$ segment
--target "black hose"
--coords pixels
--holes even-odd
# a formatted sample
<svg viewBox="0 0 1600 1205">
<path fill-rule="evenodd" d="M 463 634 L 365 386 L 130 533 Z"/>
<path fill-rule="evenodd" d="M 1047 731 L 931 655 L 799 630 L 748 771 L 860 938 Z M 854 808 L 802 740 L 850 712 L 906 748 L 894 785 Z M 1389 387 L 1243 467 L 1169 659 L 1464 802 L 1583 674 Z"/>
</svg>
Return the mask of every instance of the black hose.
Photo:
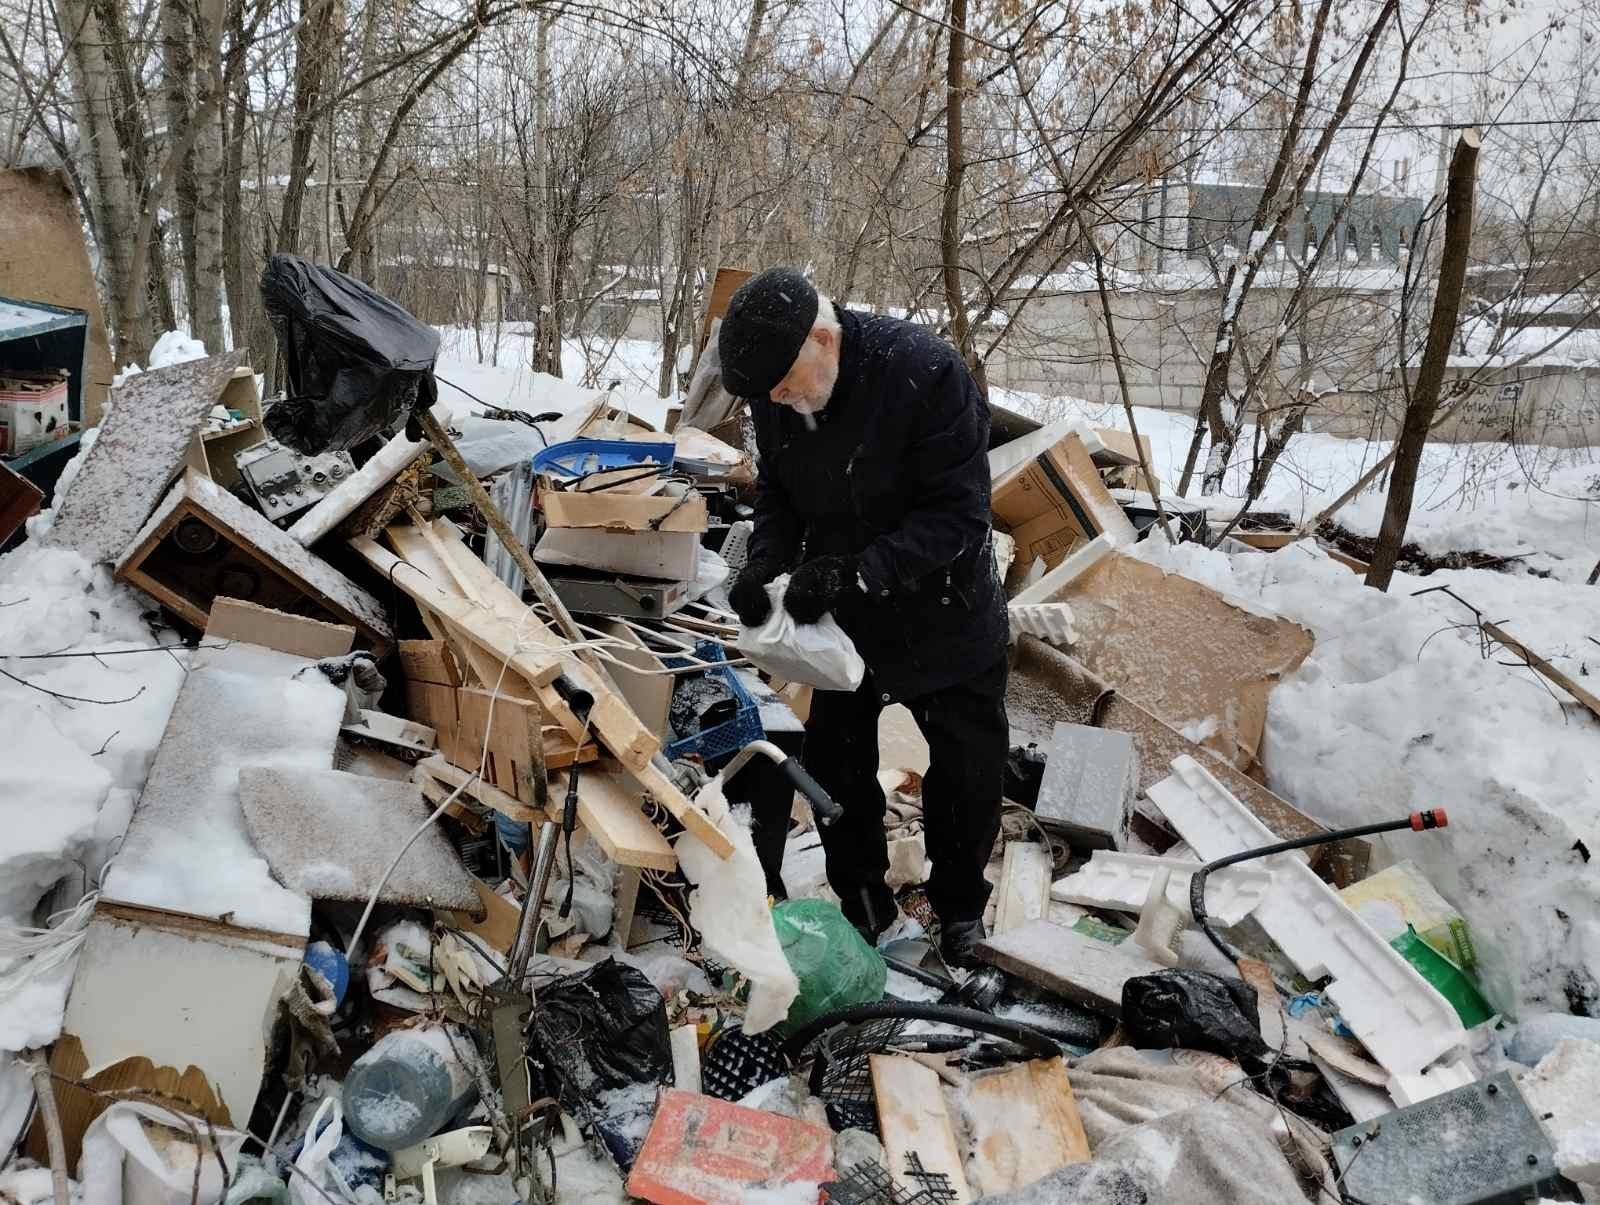
<svg viewBox="0 0 1600 1205">
<path fill-rule="evenodd" d="M 889 1018 L 926 1021 L 960 1026 L 976 1032 L 1012 1041 L 1025 1049 L 1034 1057 L 1049 1059 L 1060 1055 L 1060 1047 L 1045 1034 L 1028 1025 L 957 1006 L 895 1000 L 885 1000 L 835 1011 L 818 1018 L 786 1039 L 781 1048 L 783 1054 L 791 1063 L 797 1061 L 810 1043 L 835 1026 Z"/>
<path fill-rule="evenodd" d="M 1213 871 L 1244 862 L 1313 846 L 1409 828 L 1418 832 L 1447 826 L 1448 820 L 1443 808 L 1413 813 L 1405 818 L 1326 832 L 1285 841 L 1237 853 L 1208 862 L 1195 870 L 1190 883 L 1190 909 L 1196 922 L 1215 948 L 1232 963 L 1237 963 L 1242 956 L 1225 943 L 1208 924 L 1204 900 L 1204 889 L 1207 878 Z"/>
</svg>

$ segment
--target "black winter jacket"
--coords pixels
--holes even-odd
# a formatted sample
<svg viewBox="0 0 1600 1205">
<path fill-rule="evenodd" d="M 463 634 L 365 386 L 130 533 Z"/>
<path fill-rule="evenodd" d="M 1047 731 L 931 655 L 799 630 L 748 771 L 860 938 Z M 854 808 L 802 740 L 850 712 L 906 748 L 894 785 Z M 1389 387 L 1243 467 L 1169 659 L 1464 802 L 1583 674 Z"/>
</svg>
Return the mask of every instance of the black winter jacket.
<svg viewBox="0 0 1600 1205">
<path fill-rule="evenodd" d="M 862 587 L 838 602 L 833 611 L 867 663 L 883 702 L 906 700 L 955 684 L 991 668 L 1006 652 L 1007 622 L 991 544 L 988 407 L 956 349 L 923 327 L 888 317 L 841 310 L 841 360 L 837 384 L 813 432 L 796 411 L 763 398 L 751 400 L 759 460 L 755 525 L 750 554 L 789 567 L 830 553 L 858 555 Z"/>
</svg>

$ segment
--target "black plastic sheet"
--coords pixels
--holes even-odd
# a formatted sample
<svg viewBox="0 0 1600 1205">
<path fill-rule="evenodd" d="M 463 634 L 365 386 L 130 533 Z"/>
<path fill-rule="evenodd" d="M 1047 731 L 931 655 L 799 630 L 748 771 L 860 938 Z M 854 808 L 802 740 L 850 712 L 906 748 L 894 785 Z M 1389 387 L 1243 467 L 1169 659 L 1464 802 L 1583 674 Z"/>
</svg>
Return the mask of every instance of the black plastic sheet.
<svg viewBox="0 0 1600 1205">
<path fill-rule="evenodd" d="M 397 424 L 417 407 L 430 407 L 438 400 L 433 368 L 440 342 L 436 331 L 356 278 L 293 255 L 277 254 L 269 261 L 260 281 L 264 307 L 276 333 L 286 379 L 286 397 L 268 408 L 264 421 L 269 433 L 283 444 L 308 455 L 349 448 Z"/>
<path fill-rule="evenodd" d="M 1184 969 L 1171 969 L 1129 979 L 1123 986 L 1122 1020 L 1130 1045 L 1142 1049 L 1184 1048 L 1207 1051 L 1234 1059 L 1253 1071 L 1273 1055 L 1261 1037 L 1258 1004 L 1254 990 L 1240 980 L 1228 979 L 1208 972 Z"/>
</svg>

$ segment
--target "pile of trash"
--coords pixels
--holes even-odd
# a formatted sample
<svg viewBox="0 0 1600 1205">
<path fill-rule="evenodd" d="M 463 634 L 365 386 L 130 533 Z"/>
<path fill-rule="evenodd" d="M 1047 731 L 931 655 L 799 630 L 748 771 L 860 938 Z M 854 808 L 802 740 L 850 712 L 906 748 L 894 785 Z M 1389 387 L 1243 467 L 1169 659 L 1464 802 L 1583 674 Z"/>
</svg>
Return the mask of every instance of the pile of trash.
<svg viewBox="0 0 1600 1205">
<path fill-rule="evenodd" d="M 1268 692 L 1312 651 L 1306 629 L 1128 554 L 1148 531 L 1203 535 L 1204 516 L 1162 499 L 1138 438 L 1068 422 L 997 441 L 990 455 L 998 567 L 1011 599 L 1013 748 L 980 970 L 947 968 L 928 939 L 917 742 L 884 742 L 891 876 L 905 918 L 874 948 L 845 920 L 818 869 L 817 830 L 839 813 L 798 761 L 812 690 L 861 680 L 843 632 L 741 632 L 722 592 L 749 539 L 754 468 L 738 418 L 702 379 L 668 431 L 650 429 L 600 395 L 567 413 L 435 413 L 434 332 L 347 276 L 278 256 L 263 283 L 288 367 L 285 399 L 266 404 L 241 351 L 129 376 L 67 470 L 38 490 L 28 545 L 142 592 L 159 648 L 179 661 L 149 765 L 87 893 L 7 946 L 11 984 L 59 979 L 65 1002 L 50 1050 L 18 1054 L 31 1092 L 0 1192 L 18 1202 L 568 1201 L 860 1203 L 1533 1199 L 1600 1187 L 1600 1149 L 1589 1096 L 1600 1075 L 1600 1021 L 1553 1016 L 1508 1027 L 1476 978 L 1472 932 L 1411 861 L 1375 869 L 1367 836 L 1393 830 L 1422 843 L 1449 818 L 1439 809 L 1333 834 L 1265 787 L 1262 742 Z M 756 839 L 751 808 L 793 816 L 781 846 Z"/>
</svg>

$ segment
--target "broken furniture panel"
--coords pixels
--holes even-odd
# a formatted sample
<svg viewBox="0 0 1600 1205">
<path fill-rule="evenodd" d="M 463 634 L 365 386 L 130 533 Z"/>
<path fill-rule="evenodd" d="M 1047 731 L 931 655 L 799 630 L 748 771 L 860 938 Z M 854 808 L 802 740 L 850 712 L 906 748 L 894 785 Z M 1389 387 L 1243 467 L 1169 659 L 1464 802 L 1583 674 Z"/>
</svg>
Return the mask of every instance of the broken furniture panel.
<svg viewBox="0 0 1600 1205">
<path fill-rule="evenodd" d="M 1138 791 L 1139 763 L 1133 740 L 1126 732 L 1058 721 L 1054 728 L 1037 799 L 1036 814 L 1041 823 L 1064 834 L 1073 846 L 1094 849 L 1123 848 L 1127 842 L 1129 820 Z"/>
<path fill-rule="evenodd" d="M 1453 1007 L 1382 937 L 1362 921 L 1295 851 L 1260 860 L 1274 875 L 1271 890 L 1255 914 L 1261 926 L 1301 973 L 1313 981 L 1332 976 L 1324 994 L 1337 1005 L 1350 1031 L 1393 1076 L 1413 1075 L 1461 1045 L 1466 1032 Z M 1173 775 L 1151 787 L 1148 794 L 1200 857 L 1211 860 L 1276 842 L 1276 836 L 1194 759 L 1182 756 L 1172 762 Z"/>
<path fill-rule="evenodd" d="M 29 517 L 38 512 L 42 505 L 44 494 L 35 484 L 18 474 L 5 464 L 0 462 L 0 548 L 4 548 L 9 537 L 22 526 Z"/>
<path fill-rule="evenodd" d="M 1069 602 L 1076 632 L 1073 655 L 1119 691 L 1247 771 L 1255 763 L 1265 722 L 1267 694 L 1279 678 L 1297 668 L 1314 647 L 1310 631 L 1245 601 L 1225 596 L 1202 584 L 1117 551 L 1109 541 L 1095 541 L 1016 597 L 1016 603 Z"/>
<path fill-rule="evenodd" d="M 1090 1149 L 1064 1062 L 1060 1057 L 1048 1060 L 1034 1060 L 973 1076 L 969 1090 L 973 1148 L 969 1165 L 974 1189 L 986 1197 L 1031 1186 L 1063 1165 L 1090 1161 Z"/>
<path fill-rule="evenodd" d="M 204 630 L 213 601 L 219 596 L 241 599 L 283 612 L 356 627 L 363 644 L 381 656 L 392 636 L 382 604 L 326 562 L 303 549 L 269 521 L 211 481 L 190 472 L 175 486 L 116 564 L 116 577 L 149 593 L 194 627 Z"/>
<path fill-rule="evenodd" d="M 193 438 L 244 356 L 240 351 L 136 374 L 115 389 L 109 411 L 66 494 L 59 500 L 49 542 L 74 549 L 93 562 L 118 562 L 140 540 L 142 526 L 182 468 Z M 243 596 L 238 591 L 213 591 Z"/>
<path fill-rule="evenodd" d="M 242 365 L 234 370 L 217 403 L 230 411 L 239 410 L 244 417 L 213 429 L 208 422 L 195 434 L 185 460 L 187 467 L 231 490 L 241 481 L 241 475 L 235 458 L 242 452 L 266 441 L 262 420 L 262 407 L 254 369 L 247 365 Z"/>
<path fill-rule="evenodd" d="M 0 210 L 7 218 L 0 230 L 0 296 L 28 299 L 83 312 L 83 329 L 73 332 L 72 352 L 66 342 L 46 349 L 50 360 L 74 371 L 73 397 L 69 402 L 69 417 L 89 428 L 99 422 L 108 384 L 116 372 L 78 203 L 66 174 L 57 168 L 34 167 L 0 171 Z"/>
<path fill-rule="evenodd" d="M 477 913 L 481 908 L 473 881 L 442 829 L 430 825 L 400 858 L 385 883 L 383 877 L 412 834 L 431 814 L 416 785 L 332 770 L 246 766 L 239 769 L 239 803 L 252 840 L 279 883 L 312 898 L 364 903 L 376 893 L 379 903 L 435 907 Z"/>
<path fill-rule="evenodd" d="M 1120 1016 L 1123 986 L 1129 979 L 1163 970 L 1159 964 L 1044 919 L 1031 921 L 1007 933 L 991 935 L 976 947 L 979 959 L 1073 1002 L 1112 1016 Z"/>
<path fill-rule="evenodd" d="M 236 641 L 268 648 L 313 660 L 342 657 L 354 647 L 355 629 L 348 625 L 327 623 L 301 616 L 291 615 L 239 599 L 219 597 L 213 601 L 205 631 L 207 638 L 214 641 Z"/>
<path fill-rule="evenodd" d="M 628 1195 L 661 1205 L 742 1205 L 759 1189 L 776 1196 L 788 1184 L 816 1184 L 831 1179 L 833 1134 L 825 1126 L 670 1087 L 661 1091 L 652 1123 L 626 1184 Z"/>
<path fill-rule="evenodd" d="M 51 1052 L 51 1068 L 69 1169 L 76 1169 L 84 1132 L 112 1102 L 104 1093 L 134 1092 L 220 1126 L 247 1126 L 261 1085 L 279 1000 L 297 981 L 304 955 L 304 938 L 246 928 L 162 910 L 101 903 L 87 926 L 63 1023 L 63 1035 Z M 29 1148 L 44 1148 L 42 1125 L 37 1124 Z"/>
<path fill-rule="evenodd" d="M 931 1068 L 904 1055 L 872 1054 L 868 1059 L 880 1130 L 892 1179 L 908 1198 L 928 1190 L 935 1200 L 960 1205 L 973 1201 L 975 1196 L 966 1179 L 962 1155 L 955 1138 L 938 1074 Z"/>
</svg>

